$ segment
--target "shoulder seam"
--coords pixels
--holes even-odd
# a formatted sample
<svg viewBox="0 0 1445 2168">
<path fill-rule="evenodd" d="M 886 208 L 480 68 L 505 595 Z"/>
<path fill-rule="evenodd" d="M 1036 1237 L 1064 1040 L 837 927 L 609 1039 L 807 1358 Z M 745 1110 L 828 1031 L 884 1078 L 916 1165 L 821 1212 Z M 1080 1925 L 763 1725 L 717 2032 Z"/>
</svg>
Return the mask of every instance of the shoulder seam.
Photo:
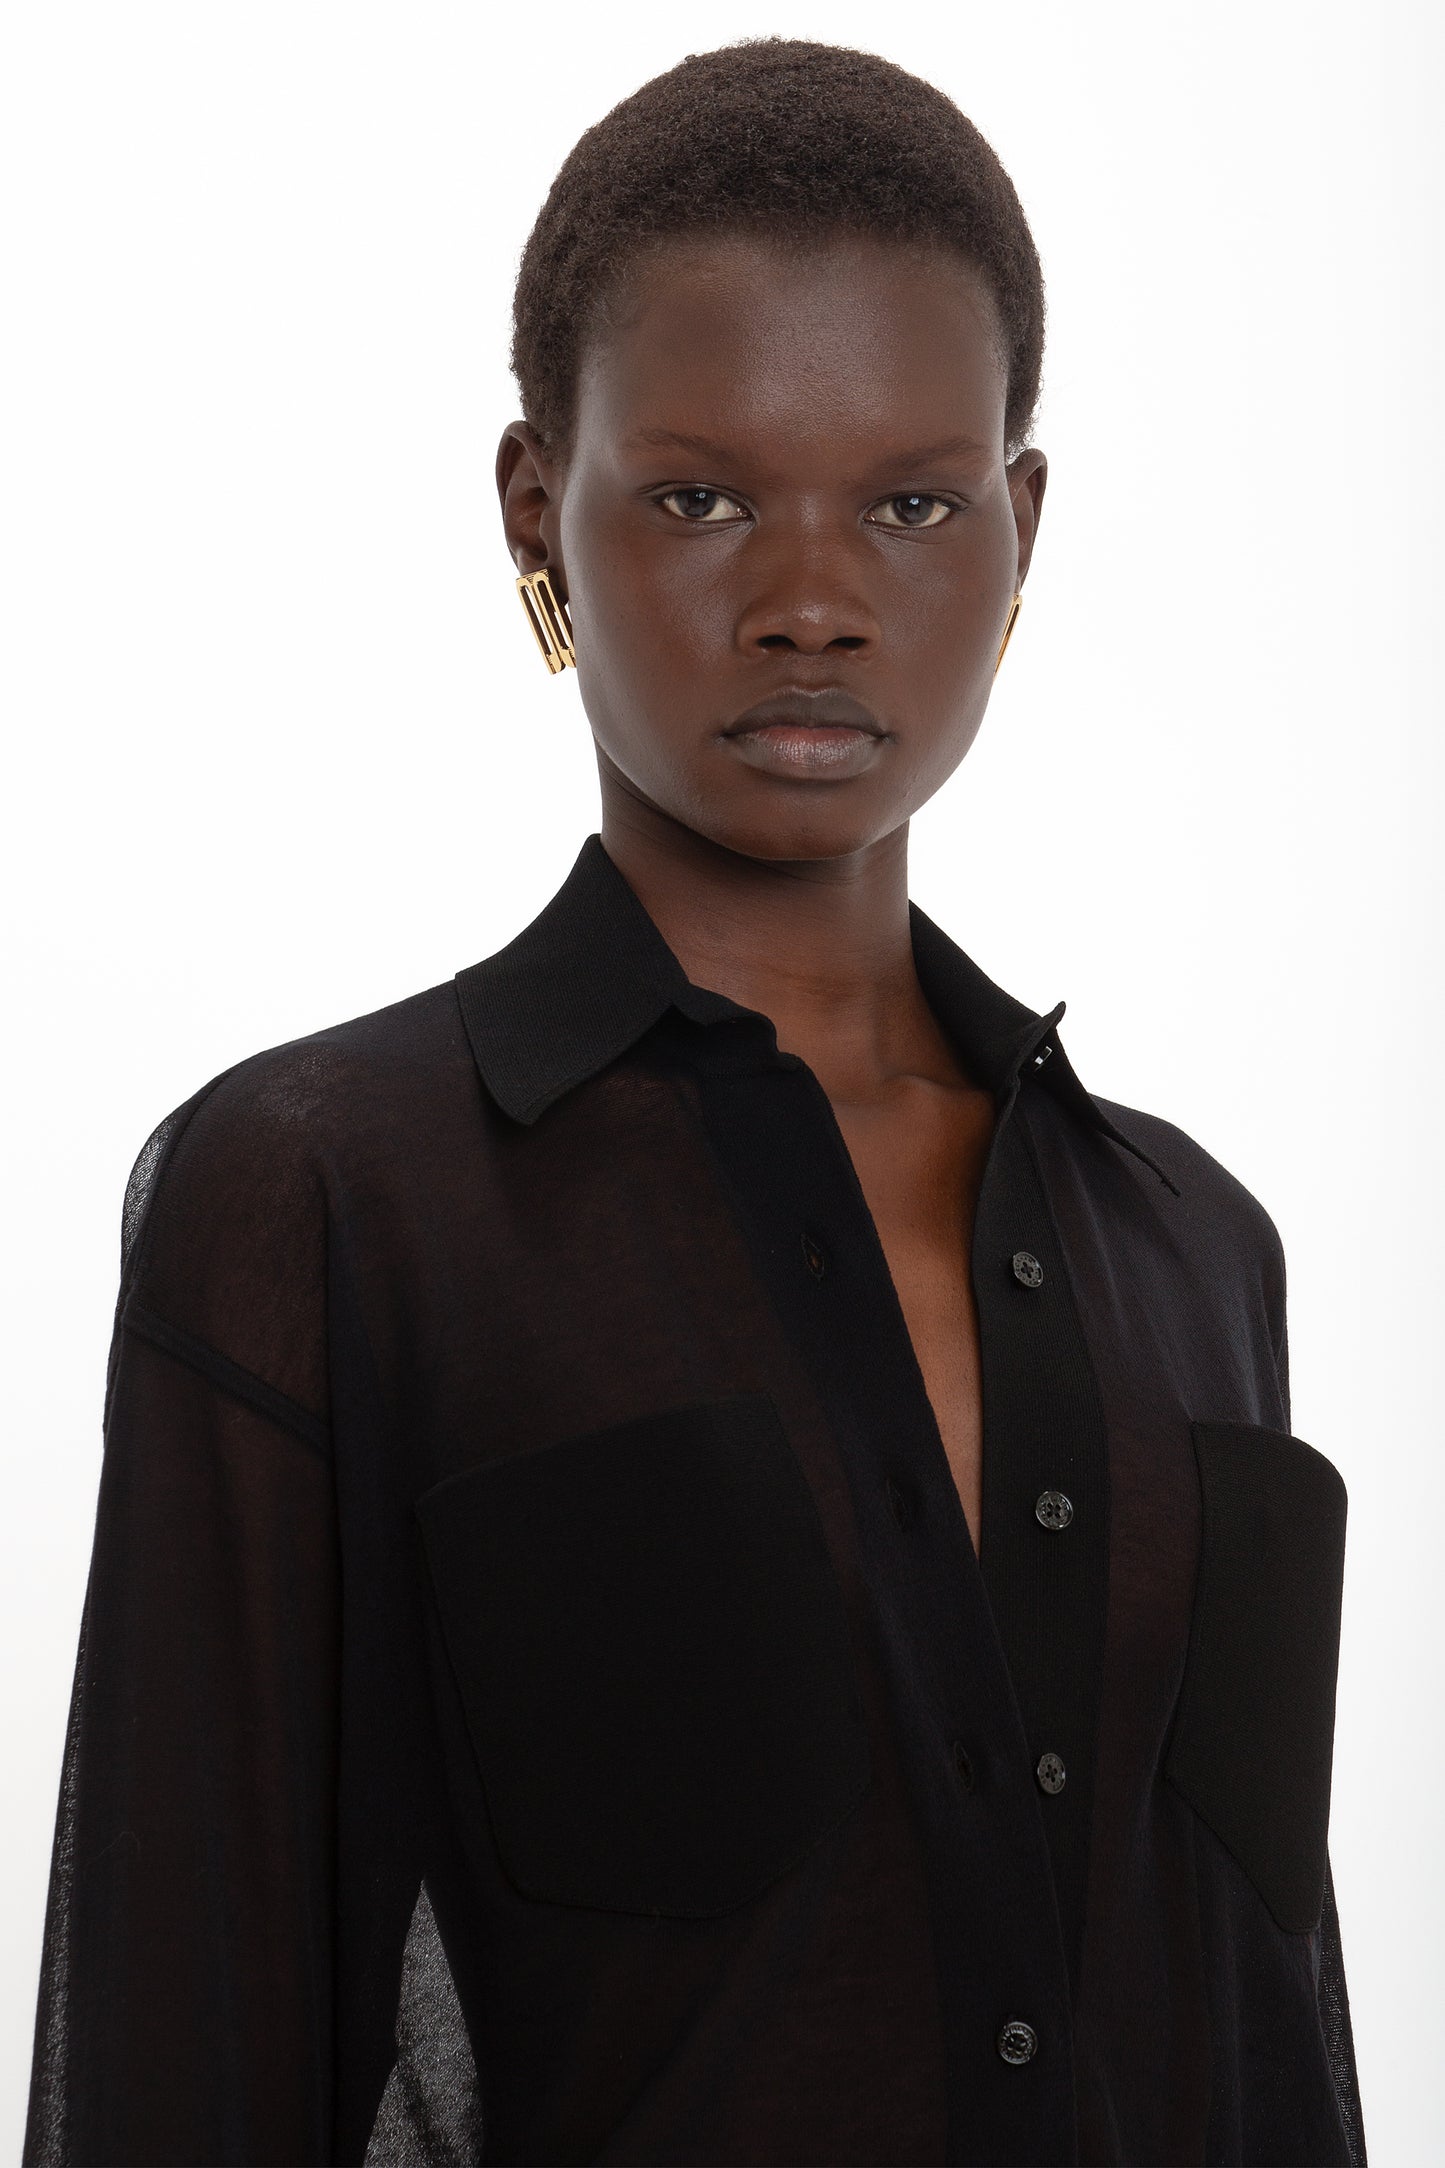
<svg viewBox="0 0 1445 2168">
<path fill-rule="evenodd" d="M 324 1458 L 330 1460 L 331 1425 L 263 1379 L 194 1336 L 147 1309 L 131 1298 L 124 1304 L 120 1324 L 155 1345 L 302 1440 Z"/>
</svg>

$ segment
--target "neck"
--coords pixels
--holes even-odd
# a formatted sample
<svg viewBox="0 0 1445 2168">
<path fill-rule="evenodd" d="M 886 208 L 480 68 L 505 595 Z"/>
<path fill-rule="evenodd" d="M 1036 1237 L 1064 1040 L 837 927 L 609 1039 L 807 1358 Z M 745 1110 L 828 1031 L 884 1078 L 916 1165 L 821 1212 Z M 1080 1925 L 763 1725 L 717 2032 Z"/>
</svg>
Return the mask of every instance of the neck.
<svg viewBox="0 0 1445 2168">
<path fill-rule="evenodd" d="M 927 1005 L 914 967 L 908 912 L 907 825 L 841 858 L 759 860 L 717 844 L 628 796 L 605 790 L 600 839 L 692 980 L 770 1017 L 780 1046 L 807 1061 L 830 1096 L 859 1100 L 875 1096 L 901 1076 L 925 1076 L 941 1084 L 963 1081 L 956 1058 Z"/>
</svg>

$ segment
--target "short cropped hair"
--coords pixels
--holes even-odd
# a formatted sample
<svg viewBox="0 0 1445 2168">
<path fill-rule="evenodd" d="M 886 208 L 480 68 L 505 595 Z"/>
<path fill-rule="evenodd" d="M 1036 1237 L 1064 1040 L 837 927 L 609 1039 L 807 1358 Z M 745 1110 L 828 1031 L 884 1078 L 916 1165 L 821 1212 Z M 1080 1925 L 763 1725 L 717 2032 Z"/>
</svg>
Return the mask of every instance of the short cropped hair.
<svg viewBox="0 0 1445 2168">
<path fill-rule="evenodd" d="M 878 55 L 823 43 L 763 36 L 691 56 L 645 83 L 584 133 L 561 166 L 525 246 L 515 289 L 512 361 L 526 419 L 554 458 L 570 451 L 580 365 L 604 303 L 645 250 L 667 240 L 742 231 L 801 246 L 843 234 L 952 247 L 982 276 L 998 307 L 1006 375 L 1005 456 L 1013 458 L 1034 427 L 1042 367 L 1045 309 L 1041 264 L 1014 186 L 993 150 L 963 112 L 939 89 Z"/>
</svg>

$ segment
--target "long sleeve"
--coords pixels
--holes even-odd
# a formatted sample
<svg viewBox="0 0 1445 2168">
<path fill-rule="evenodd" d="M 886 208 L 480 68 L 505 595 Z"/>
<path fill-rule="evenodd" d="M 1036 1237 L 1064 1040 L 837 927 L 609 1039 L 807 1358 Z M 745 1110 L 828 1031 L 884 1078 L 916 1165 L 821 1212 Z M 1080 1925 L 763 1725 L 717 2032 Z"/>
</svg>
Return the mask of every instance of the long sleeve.
<svg viewBox="0 0 1445 2168">
<path fill-rule="evenodd" d="M 1318 1971 L 1317 1982 L 1321 2021 L 1335 2087 L 1337 2103 L 1350 2151 L 1351 2168 L 1368 2168 L 1349 2004 L 1331 1866 L 1327 1858 L 1326 1895 L 1317 1940 Z"/>
<path fill-rule="evenodd" d="M 1348 1994 L 1331 1861 L 1327 1851 L 1325 1895 L 1321 1919 L 1314 1937 L 1314 1962 L 1320 2022 L 1333 2081 L 1339 2116 L 1349 2148 L 1351 2168 L 1367 2168 L 1367 2156 Z M 1285 1259 L 1278 1235 L 1272 1224 L 1265 1283 L 1284 1428 L 1292 1426 Z"/>
<path fill-rule="evenodd" d="M 142 1154 L 127 1197 L 125 1248 L 106 1393 L 103 1458 L 52 1853 L 24 2168 L 328 2161 L 331 2157 L 338 1561 L 325 1394 L 325 1207 L 282 1108 L 227 1090 L 225 1079 L 172 1116 Z"/>
</svg>

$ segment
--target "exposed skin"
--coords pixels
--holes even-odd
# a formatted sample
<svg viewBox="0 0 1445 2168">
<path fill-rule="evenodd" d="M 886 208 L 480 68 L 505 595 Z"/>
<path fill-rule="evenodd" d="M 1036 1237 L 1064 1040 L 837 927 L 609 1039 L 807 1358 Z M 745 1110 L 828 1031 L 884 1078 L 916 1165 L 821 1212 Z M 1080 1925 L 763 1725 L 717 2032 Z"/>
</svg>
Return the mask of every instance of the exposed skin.
<svg viewBox="0 0 1445 2168">
<path fill-rule="evenodd" d="M 1032 447 L 1005 464 L 1005 377 L 992 294 L 959 256 L 852 236 L 800 252 L 737 236 L 665 244 L 641 263 L 584 354 L 573 443 L 565 460 L 551 459 L 523 421 L 504 432 L 496 465 L 507 539 L 519 571 L 547 568 L 572 617 L 581 695 L 597 748 L 604 843 L 692 978 L 772 1018 L 780 1046 L 803 1057 L 827 1093 L 880 1235 L 976 1548 L 981 1524 L 981 1430 L 968 1235 L 995 1109 L 939 1027 L 918 985 L 908 933 L 908 821 L 962 762 L 982 722 L 1012 596 L 1026 578 L 1047 477 L 1045 454 Z M 853 694 L 882 726 L 881 737 L 833 737 L 853 755 L 830 769 L 799 769 L 723 733 L 765 696 L 826 688 Z"/>
</svg>

